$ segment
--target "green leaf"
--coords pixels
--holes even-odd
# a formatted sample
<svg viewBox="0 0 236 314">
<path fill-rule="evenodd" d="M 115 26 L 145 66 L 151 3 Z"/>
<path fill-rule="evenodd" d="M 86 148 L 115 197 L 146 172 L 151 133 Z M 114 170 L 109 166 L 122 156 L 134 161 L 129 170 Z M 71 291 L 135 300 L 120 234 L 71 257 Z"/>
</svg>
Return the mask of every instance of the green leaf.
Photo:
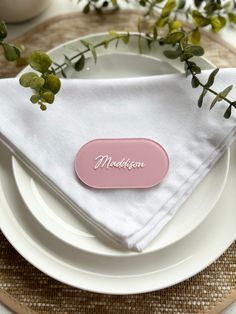
<svg viewBox="0 0 236 314">
<path fill-rule="evenodd" d="M 212 27 L 212 31 L 214 32 L 218 32 L 224 27 L 226 23 L 226 19 L 222 16 L 212 16 L 214 17 L 210 17 L 210 22 Z"/>
<path fill-rule="evenodd" d="M 223 91 L 219 93 L 219 96 L 221 99 L 227 97 L 228 93 L 229 94 L 233 87 L 233 85 L 229 85 L 231 86 L 226 87 Z"/>
<path fill-rule="evenodd" d="M 196 65 L 191 66 L 191 70 L 196 74 L 200 74 L 201 72 L 201 68 L 195 64 Z"/>
<path fill-rule="evenodd" d="M 121 38 L 124 43 L 124 44 L 128 44 L 129 42 L 130 37 L 128 33 L 127 35 L 123 35 Z"/>
<path fill-rule="evenodd" d="M 211 87 L 214 83 L 215 78 L 218 72 L 219 72 L 219 68 L 217 68 L 213 70 L 209 76 L 207 83 L 204 85 L 208 88 Z"/>
<path fill-rule="evenodd" d="M 32 89 L 39 90 L 44 85 L 45 81 L 42 77 L 37 77 L 39 76 L 32 78 L 32 80 L 30 82 L 30 86 Z"/>
<path fill-rule="evenodd" d="M 65 59 L 65 63 L 70 67 L 73 67 L 73 64 L 69 58 L 65 55 L 64 54 Z"/>
<path fill-rule="evenodd" d="M 32 53 L 29 59 L 29 63 L 31 67 L 35 70 L 39 72 L 44 73 L 48 70 L 52 63 L 52 61 L 50 57 L 45 53 L 43 52 L 37 51 Z"/>
<path fill-rule="evenodd" d="M 169 17 L 168 16 L 166 17 L 161 17 L 157 20 L 156 25 L 157 27 L 161 28 L 165 26 L 168 22 L 169 21 Z"/>
<path fill-rule="evenodd" d="M 209 109 L 210 110 L 213 108 L 219 99 L 219 98 L 218 94 L 213 100 Z"/>
<path fill-rule="evenodd" d="M 54 93 L 51 92 L 51 91 L 47 91 L 42 94 L 43 101 L 48 102 L 46 103 L 52 104 L 54 101 L 54 97 L 55 99 Z"/>
<path fill-rule="evenodd" d="M 224 114 L 224 118 L 229 119 L 231 115 L 231 106 L 232 108 L 231 104 L 227 109 Z"/>
<path fill-rule="evenodd" d="M 207 89 L 203 88 L 203 90 L 198 100 L 198 107 L 201 108 L 203 103 L 203 100 L 207 92 Z"/>
<path fill-rule="evenodd" d="M 200 32 L 198 27 L 196 28 L 192 31 L 190 35 L 190 39 L 193 45 L 194 43 L 195 45 L 199 43 L 200 41 L 200 36 L 201 38 Z"/>
<path fill-rule="evenodd" d="M 57 94 L 60 89 L 61 85 L 61 83 L 58 77 L 53 74 L 48 75 L 45 79 L 45 83 L 44 88 L 50 91 L 54 94 Z"/>
<path fill-rule="evenodd" d="M 146 1 L 144 0 L 140 0 L 139 3 L 141 6 L 145 7 L 146 5 Z"/>
<path fill-rule="evenodd" d="M 230 23 L 232 23 L 236 24 L 236 14 L 230 12 L 229 14 L 228 12 L 228 18 Z"/>
<path fill-rule="evenodd" d="M 120 34 L 117 32 L 113 30 L 110 30 L 109 33 L 110 35 L 118 38 L 120 37 Z"/>
<path fill-rule="evenodd" d="M 191 14 L 192 14 L 192 17 L 194 21 L 197 25 L 198 26 L 203 27 L 210 24 L 210 20 L 202 15 L 198 10 L 193 10 Z"/>
<path fill-rule="evenodd" d="M 90 2 L 89 2 L 84 6 L 83 11 L 83 13 L 88 14 L 90 10 Z"/>
<path fill-rule="evenodd" d="M 201 46 L 193 45 L 189 45 L 191 46 L 187 46 L 184 51 L 187 53 L 190 53 L 194 55 L 195 56 L 202 56 L 204 54 L 204 50 Z"/>
<path fill-rule="evenodd" d="M 169 24 L 169 27 L 170 31 L 177 31 L 182 26 L 182 22 L 177 20 L 173 20 L 175 21 L 171 21 Z"/>
<path fill-rule="evenodd" d="M 184 9 L 184 8 L 186 4 L 186 0 L 179 0 L 178 3 L 177 9 L 180 10 Z"/>
<path fill-rule="evenodd" d="M 174 32 L 169 34 L 165 37 L 164 42 L 167 44 L 176 44 L 176 43 L 181 41 L 182 38 L 183 40 L 184 34 L 184 33 L 179 31 L 178 32 Z"/>
<path fill-rule="evenodd" d="M 89 49 L 90 43 L 84 40 L 80 40 L 81 44 L 84 46 L 88 49 Z"/>
<path fill-rule="evenodd" d="M 21 52 L 21 50 L 15 46 L 11 44 L 6 43 L 2 43 L 3 48 L 4 52 L 4 54 L 7 60 L 9 61 L 13 61 L 17 60 L 20 56 Z"/>
<path fill-rule="evenodd" d="M 31 102 L 35 104 L 39 101 L 40 97 L 37 95 L 32 95 L 30 99 Z"/>
<path fill-rule="evenodd" d="M 7 29 L 6 25 L 4 21 L 0 21 L 0 40 L 2 40 L 7 37 Z"/>
<path fill-rule="evenodd" d="M 95 63 L 96 65 L 97 60 L 97 56 L 95 47 L 91 44 L 89 44 L 89 49 L 91 52 Z"/>
<path fill-rule="evenodd" d="M 200 82 L 199 81 L 197 77 L 195 76 L 193 76 L 191 82 L 191 84 L 193 88 L 197 88 L 198 87 Z"/>
<path fill-rule="evenodd" d="M 208 14 L 212 14 L 214 11 L 219 10 L 221 9 L 221 5 L 219 3 L 213 2 L 211 2 L 207 4 L 204 8 L 204 9 Z"/>
<path fill-rule="evenodd" d="M 84 68 L 85 64 L 85 59 L 84 55 L 81 55 L 81 56 L 77 62 L 76 62 L 74 66 L 75 70 L 79 72 L 80 71 Z"/>
<path fill-rule="evenodd" d="M 194 56 L 192 53 L 182 53 L 180 57 L 180 61 L 182 62 L 188 60 Z"/>
<path fill-rule="evenodd" d="M 195 6 L 199 8 L 204 0 L 194 0 L 194 2 Z"/>
<path fill-rule="evenodd" d="M 30 86 L 30 82 L 31 82 L 33 78 L 34 78 L 39 76 L 35 73 L 33 72 L 30 72 L 26 73 L 22 75 L 21 76 L 19 80 L 20 84 L 24 87 L 28 87 Z"/>
<path fill-rule="evenodd" d="M 45 104 L 41 104 L 40 107 L 41 110 L 44 111 L 48 108 L 47 107 Z"/>
<path fill-rule="evenodd" d="M 164 17 L 169 15 L 171 11 L 175 8 L 176 4 L 176 0 L 167 0 L 166 4 L 165 5 L 162 10 L 161 15 Z"/>
<path fill-rule="evenodd" d="M 172 59 L 176 59 L 180 56 L 181 52 L 176 50 L 165 50 L 167 51 L 163 51 L 163 53 L 167 58 Z"/>
</svg>

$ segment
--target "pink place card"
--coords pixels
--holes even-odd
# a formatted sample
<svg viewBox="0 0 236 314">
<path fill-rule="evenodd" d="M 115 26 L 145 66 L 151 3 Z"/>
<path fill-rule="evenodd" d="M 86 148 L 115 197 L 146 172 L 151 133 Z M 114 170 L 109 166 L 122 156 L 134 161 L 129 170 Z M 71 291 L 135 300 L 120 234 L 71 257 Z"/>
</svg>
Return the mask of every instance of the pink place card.
<svg viewBox="0 0 236 314">
<path fill-rule="evenodd" d="M 167 173 L 169 165 L 168 155 L 162 146 L 158 143 L 150 139 L 140 138 L 122 138 L 120 139 L 97 139 L 89 142 L 81 147 L 76 156 L 75 163 L 75 170 L 77 175 L 82 182 L 91 187 L 99 189 L 124 188 L 147 188 L 152 187 L 158 184 L 163 180 Z"/>
</svg>

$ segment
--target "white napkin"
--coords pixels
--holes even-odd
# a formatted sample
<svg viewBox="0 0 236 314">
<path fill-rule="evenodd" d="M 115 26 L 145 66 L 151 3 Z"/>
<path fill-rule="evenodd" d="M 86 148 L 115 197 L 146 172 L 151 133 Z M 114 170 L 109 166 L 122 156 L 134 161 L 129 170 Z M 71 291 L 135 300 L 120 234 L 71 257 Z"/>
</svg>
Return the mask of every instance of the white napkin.
<svg viewBox="0 0 236 314">
<path fill-rule="evenodd" d="M 190 81 L 181 74 L 167 75 L 137 78 L 100 80 L 63 80 L 62 89 L 56 98 L 56 102 L 48 107 L 47 112 L 42 112 L 34 105 L 29 103 L 30 91 L 19 86 L 17 79 L 0 80 L 0 138 L 65 199 L 85 218 L 94 226 L 114 240 L 131 249 L 143 250 L 175 214 L 179 207 L 221 156 L 233 140 L 236 132 L 236 115 L 234 111 L 230 120 L 223 119 L 226 104 L 218 103 L 213 110 L 209 113 L 210 96 L 206 96 L 206 103 L 201 110 L 196 104 L 200 91 L 191 88 Z M 74 159 L 80 147 L 89 141 L 98 138 L 123 138 L 150 138 L 160 143 L 168 152 L 170 163 L 168 175 L 160 185 L 149 189 L 97 190 L 88 188 L 80 183 L 74 172 Z M 236 69 L 226 69 L 220 71 L 214 88 L 219 91 L 235 81 Z M 209 74 L 208 70 L 202 76 L 203 81 Z M 231 95 L 236 99 L 236 88 Z"/>
</svg>

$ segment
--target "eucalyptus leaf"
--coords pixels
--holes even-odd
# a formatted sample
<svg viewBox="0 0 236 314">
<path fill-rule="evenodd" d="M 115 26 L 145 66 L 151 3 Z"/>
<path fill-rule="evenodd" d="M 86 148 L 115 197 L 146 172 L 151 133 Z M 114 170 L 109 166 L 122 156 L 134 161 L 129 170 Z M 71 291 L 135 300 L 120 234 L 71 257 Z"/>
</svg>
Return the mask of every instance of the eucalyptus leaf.
<svg viewBox="0 0 236 314">
<path fill-rule="evenodd" d="M 219 10 L 221 9 L 221 5 L 219 3 L 213 2 L 209 2 L 204 8 L 204 9 L 208 14 L 212 14 L 214 11 Z"/>
<path fill-rule="evenodd" d="M 211 87 L 214 83 L 215 78 L 218 72 L 219 72 L 219 68 L 217 68 L 213 70 L 210 75 L 206 84 L 204 85 L 208 88 Z"/>
<path fill-rule="evenodd" d="M 121 38 L 121 40 L 125 43 L 123 44 L 128 44 L 129 42 L 130 37 L 128 33 L 127 35 L 123 35 Z"/>
<path fill-rule="evenodd" d="M 37 51 L 32 53 L 29 59 L 29 63 L 32 68 L 37 71 L 42 73 L 46 72 L 49 68 L 51 66 L 52 62 L 51 58 L 45 53 L 43 52 Z"/>
<path fill-rule="evenodd" d="M 26 73 L 22 75 L 21 76 L 19 80 L 20 84 L 24 87 L 29 87 L 31 82 L 33 78 L 34 78 L 39 76 L 34 72 L 29 72 L 27 73 Z"/>
<path fill-rule="evenodd" d="M 182 62 L 188 60 L 194 56 L 192 53 L 182 53 L 180 56 L 180 61 Z"/>
<path fill-rule="evenodd" d="M 2 40 L 6 38 L 7 36 L 7 29 L 6 25 L 4 21 L 0 21 L 0 40 Z"/>
<path fill-rule="evenodd" d="M 172 50 L 165 50 L 167 51 L 163 51 L 163 53 L 167 58 L 172 59 L 176 59 L 180 56 L 181 52 L 180 51 Z"/>
<path fill-rule="evenodd" d="M 3 48 L 4 52 L 4 54 L 7 60 L 10 61 L 14 61 L 18 59 L 20 57 L 21 51 L 19 48 L 11 44 L 6 43 L 2 43 Z"/>
<path fill-rule="evenodd" d="M 201 5 L 204 0 L 194 0 L 194 3 L 196 7 L 200 7 Z"/>
<path fill-rule="evenodd" d="M 176 4 L 176 0 L 167 0 L 167 1 L 164 7 L 163 8 L 161 13 L 163 17 L 164 17 L 170 14 L 171 11 L 175 8 Z"/>
<path fill-rule="evenodd" d="M 48 75 L 45 79 L 45 81 L 44 88 L 50 91 L 54 94 L 57 94 L 59 92 L 61 85 L 61 83 L 58 77 L 53 74 Z"/>
<path fill-rule="evenodd" d="M 198 107 L 201 108 L 203 103 L 203 100 L 207 92 L 207 89 L 203 88 L 203 90 L 198 100 Z"/>
<path fill-rule="evenodd" d="M 83 13 L 88 14 L 90 11 L 90 2 L 88 2 L 84 7 L 83 9 Z"/>
<path fill-rule="evenodd" d="M 40 108 L 43 112 L 44 111 L 48 108 L 47 107 L 46 105 L 42 103 L 40 106 Z"/>
<path fill-rule="evenodd" d="M 193 19 L 198 26 L 203 27 L 210 24 L 210 20 L 202 15 L 198 10 L 193 10 L 191 13 Z"/>
<path fill-rule="evenodd" d="M 171 21 L 169 24 L 169 27 L 170 31 L 177 31 L 182 26 L 182 22 L 177 20 L 173 20 L 175 21 Z"/>
<path fill-rule="evenodd" d="M 168 22 L 169 21 L 169 17 L 168 16 L 166 17 L 162 17 L 162 16 L 157 20 L 156 25 L 156 26 L 161 28 L 165 26 Z"/>
<path fill-rule="evenodd" d="M 226 23 L 226 19 L 222 16 L 213 16 L 211 17 L 210 18 L 210 23 L 212 27 L 212 31 L 214 32 L 218 32 L 224 27 Z"/>
<path fill-rule="evenodd" d="M 32 78 L 32 80 L 30 82 L 30 87 L 33 89 L 38 90 L 44 85 L 45 81 L 42 77 L 37 77 L 39 76 Z"/>
<path fill-rule="evenodd" d="M 81 44 L 87 48 L 87 49 L 91 49 L 89 48 L 90 44 L 90 43 L 84 40 L 80 40 Z"/>
<path fill-rule="evenodd" d="M 89 49 L 91 52 L 95 63 L 96 65 L 97 60 L 97 56 L 95 47 L 91 44 L 89 44 Z"/>
<path fill-rule="evenodd" d="M 83 54 L 82 54 L 78 61 L 75 63 L 74 67 L 76 71 L 80 71 L 84 68 L 85 64 L 85 58 Z"/>
<path fill-rule="evenodd" d="M 175 32 L 168 34 L 164 40 L 165 43 L 168 44 L 176 44 L 176 43 L 181 41 L 182 38 L 183 40 L 184 34 L 184 33 L 180 31 L 176 31 L 178 32 Z"/>
<path fill-rule="evenodd" d="M 191 45 L 187 47 L 186 47 L 184 51 L 187 53 L 190 53 L 194 55 L 195 56 L 202 56 L 204 53 L 204 49 L 200 46 L 195 45 Z"/>
<path fill-rule="evenodd" d="M 178 3 L 177 9 L 180 10 L 184 9 L 184 8 L 186 4 L 186 0 L 179 0 Z"/>
<path fill-rule="evenodd" d="M 215 97 L 213 100 L 209 109 L 210 110 L 213 108 L 218 101 L 219 100 L 219 96 L 218 95 L 216 96 Z"/>
<path fill-rule="evenodd" d="M 227 109 L 224 114 L 224 118 L 229 119 L 231 115 L 231 111 L 232 107 L 231 104 Z"/>
<path fill-rule="evenodd" d="M 198 27 L 196 28 L 191 32 L 190 37 L 192 44 L 197 44 L 201 41 L 200 40 L 201 37 L 200 32 Z"/>
<path fill-rule="evenodd" d="M 236 14 L 231 12 L 229 12 L 228 15 L 229 22 L 236 24 Z"/>
<path fill-rule="evenodd" d="M 198 87 L 200 83 L 198 78 L 195 76 L 193 76 L 191 82 L 191 84 L 193 88 L 197 88 Z"/>
<path fill-rule="evenodd" d="M 233 85 L 229 85 L 231 86 L 226 87 L 223 91 L 219 93 L 219 97 L 222 98 L 228 97 L 226 96 L 229 94 L 233 87 Z"/>
<path fill-rule="evenodd" d="M 37 95 L 32 95 L 30 99 L 30 101 L 34 104 L 35 104 L 39 101 L 40 97 Z"/>
<path fill-rule="evenodd" d="M 51 92 L 51 91 L 47 91 L 43 93 L 42 96 L 43 101 L 48 102 L 46 103 L 52 104 L 54 101 L 54 97 L 55 99 L 54 93 Z"/>
<path fill-rule="evenodd" d="M 195 64 L 191 66 L 191 70 L 196 74 L 200 74 L 201 72 L 201 68 Z"/>
</svg>

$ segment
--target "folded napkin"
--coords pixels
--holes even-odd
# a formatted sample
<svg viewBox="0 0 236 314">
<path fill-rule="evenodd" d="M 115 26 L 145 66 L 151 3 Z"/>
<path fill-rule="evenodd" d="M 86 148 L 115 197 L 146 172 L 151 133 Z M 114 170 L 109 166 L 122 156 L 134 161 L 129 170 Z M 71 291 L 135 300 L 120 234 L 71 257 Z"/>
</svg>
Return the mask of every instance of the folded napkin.
<svg viewBox="0 0 236 314">
<path fill-rule="evenodd" d="M 30 91 L 19 86 L 17 79 L 0 80 L 0 138 L 7 145 L 82 215 L 89 222 L 112 239 L 131 249 L 142 251 L 170 220 L 195 187 L 214 165 L 234 139 L 236 131 L 236 116 L 234 111 L 231 119 L 227 120 L 223 117 L 226 106 L 223 102 L 217 104 L 213 110 L 209 113 L 210 95 L 206 97 L 205 104 L 201 110 L 196 105 L 200 90 L 190 88 L 190 81 L 180 74 L 147 77 L 119 79 L 89 80 L 69 79 L 63 81 L 62 88 L 53 105 L 49 105 L 47 112 L 42 112 L 34 105 L 29 103 Z M 169 154 L 170 166 L 168 174 L 161 184 L 149 189 L 98 190 L 89 188 L 80 183 L 74 172 L 74 162 L 76 154 L 83 144 L 97 138 L 150 138 L 160 143 Z M 236 69 L 225 69 L 220 71 L 214 87 L 219 91 L 235 81 Z M 202 80 L 207 79 L 209 71 L 202 73 Z M 231 95 L 236 99 L 236 87 Z"/>
</svg>

